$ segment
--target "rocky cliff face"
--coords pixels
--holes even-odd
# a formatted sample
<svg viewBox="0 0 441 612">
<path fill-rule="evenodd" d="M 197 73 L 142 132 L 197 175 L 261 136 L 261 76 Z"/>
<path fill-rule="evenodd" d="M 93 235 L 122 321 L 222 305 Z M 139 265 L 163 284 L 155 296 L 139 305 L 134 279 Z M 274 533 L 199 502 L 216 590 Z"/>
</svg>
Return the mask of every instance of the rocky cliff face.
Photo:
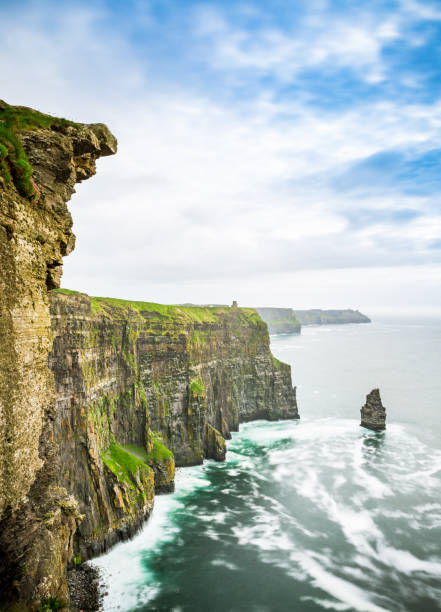
<svg viewBox="0 0 441 612">
<path fill-rule="evenodd" d="M 174 465 L 170 450 L 179 466 L 201 463 L 204 457 L 222 461 L 225 456 L 225 441 L 242 421 L 257 419 L 298 418 L 295 391 L 292 387 L 290 367 L 271 356 L 266 326 L 252 309 L 162 306 L 157 304 L 90 297 L 61 290 L 51 294 L 53 348 L 49 362 L 54 373 L 57 393 L 57 408 L 53 434 L 60 441 L 62 485 L 78 500 L 85 518 L 77 531 L 76 546 L 83 560 L 102 550 L 111 543 L 133 532 L 149 512 L 153 501 L 153 488 L 160 492 L 170 490 L 173 485 Z M 131 465 L 130 456 L 139 462 Z"/>
<path fill-rule="evenodd" d="M 74 190 L 74 184 L 95 174 L 95 159 L 116 152 L 116 141 L 105 126 L 76 124 L 44 115 L 23 107 L 12 107 L 0 101 L 0 433 L 0 602 L 17 600 L 20 610 L 25 610 L 25 604 L 52 595 L 66 597 L 64 568 L 72 549 L 72 535 L 80 519 L 76 503 L 58 483 L 57 442 L 49 433 L 55 406 L 53 377 L 46 360 L 51 346 L 48 290 L 58 286 L 63 257 L 73 249 L 72 221 L 66 205 Z"/>
</svg>

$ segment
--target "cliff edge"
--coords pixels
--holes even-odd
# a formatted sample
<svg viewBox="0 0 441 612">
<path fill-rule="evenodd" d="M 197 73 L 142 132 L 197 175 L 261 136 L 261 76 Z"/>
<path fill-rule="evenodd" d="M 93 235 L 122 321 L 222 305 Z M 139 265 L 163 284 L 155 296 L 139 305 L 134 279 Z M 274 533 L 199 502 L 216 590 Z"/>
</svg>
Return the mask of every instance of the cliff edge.
<svg viewBox="0 0 441 612">
<path fill-rule="evenodd" d="M 74 247 L 71 216 L 66 205 L 74 191 L 75 184 L 94 175 L 96 158 L 116 153 L 116 141 L 104 124 L 86 125 L 52 117 L 24 107 L 13 107 L 0 100 L 0 295 L 0 431 L 0 602 L 11 601 L 24 602 L 19 609 L 24 609 L 29 602 L 40 601 L 52 594 L 64 599 L 67 595 L 64 574 L 65 563 L 71 552 L 71 536 L 80 519 L 76 504 L 57 483 L 57 442 L 48 435 L 48 426 L 54 418 L 55 402 L 53 376 L 46 363 L 51 345 L 48 290 L 58 286 L 62 268 L 62 260 Z"/>
</svg>

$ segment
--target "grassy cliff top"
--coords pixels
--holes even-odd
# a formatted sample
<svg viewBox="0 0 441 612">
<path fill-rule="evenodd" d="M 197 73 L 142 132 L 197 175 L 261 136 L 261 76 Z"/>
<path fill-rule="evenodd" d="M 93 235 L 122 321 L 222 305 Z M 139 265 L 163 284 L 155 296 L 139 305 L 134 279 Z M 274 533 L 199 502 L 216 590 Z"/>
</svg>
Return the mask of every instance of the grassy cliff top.
<svg viewBox="0 0 441 612">
<path fill-rule="evenodd" d="M 259 327 L 266 326 L 261 318 L 255 310 L 251 308 L 231 308 L 227 306 L 193 306 L 167 305 L 150 302 L 125 300 L 116 298 L 100 297 L 96 297 L 88 296 L 91 303 L 91 308 L 94 313 L 114 316 L 115 310 L 132 311 L 138 313 L 148 313 L 149 318 L 169 319 L 181 323 L 219 323 L 222 317 L 233 313 L 237 313 L 239 317 L 244 319 L 248 324 Z M 78 292 L 67 289 L 60 288 L 52 291 L 53 294 L 76 295 L 85 295 Z"/>
<path fill-rule="evenodd" d="M 47 115 L 26 107 L 12 106 L 0 100 L 0 176 L 4 184 L 13 183 L 21 195 L 28 198 L 33 202 L 38 201 L 40 194 L 39 189 L 32 177 L 33 172 L 18 134 L 28 131 L 39 129 L 55 129 L 69 126 L 80 127 L 80 125 L 68 120 Z"/>
<path fill-rule="evenodd" d="M 37 129 L 50 129 L 60 127 L 81 127 L 78 123 L 62 118 L 55 117 L 51 115 L 45 114 L 30 108 L 22 106 L 12 106 L 1 100 L 0 101 L 0 127 L 19 132 Z"/>
</svg>

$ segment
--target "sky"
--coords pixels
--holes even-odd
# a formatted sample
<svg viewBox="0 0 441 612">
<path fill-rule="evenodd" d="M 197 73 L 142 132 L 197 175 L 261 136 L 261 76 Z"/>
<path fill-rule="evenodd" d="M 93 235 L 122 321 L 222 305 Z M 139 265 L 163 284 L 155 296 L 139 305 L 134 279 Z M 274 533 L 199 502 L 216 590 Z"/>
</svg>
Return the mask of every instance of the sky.
<svg viewBox="0 0 441 612">
<path fill-rule="evenodd" d="M 65 260 L 62 286 L 96 295 L 170 303 L 230 303 L 234 298 L 242 305 L 306 308 L 358 308 L 368 314 L 387 312 L 441 313 L 441 2 L 423 1 L 291 0 L 209 1 L 175 0 L 30 1 L 0 0 L 0 49 L 1 99 L 81 122 L 105 122 L 119 140 L 118 155 L 98 161 L 98 175 L 80 185 L 70 204 L 77 241 L 76 250 Z"/>
</svg>

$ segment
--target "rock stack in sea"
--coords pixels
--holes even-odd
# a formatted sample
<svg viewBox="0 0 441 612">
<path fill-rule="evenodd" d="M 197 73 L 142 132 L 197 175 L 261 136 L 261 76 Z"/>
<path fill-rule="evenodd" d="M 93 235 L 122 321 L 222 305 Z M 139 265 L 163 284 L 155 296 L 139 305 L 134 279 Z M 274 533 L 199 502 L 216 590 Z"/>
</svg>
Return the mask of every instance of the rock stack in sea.
<svg viewBox="0 0 441 612">
<path fill-rule="evenodd" d="M 365 404 L 361 409 L 361 426 L 377 431 L 384 430 L 386 427 L 386 411 L 381 401 L 379 389 L 374 389 L 367 395 Z"/>
</svg>

